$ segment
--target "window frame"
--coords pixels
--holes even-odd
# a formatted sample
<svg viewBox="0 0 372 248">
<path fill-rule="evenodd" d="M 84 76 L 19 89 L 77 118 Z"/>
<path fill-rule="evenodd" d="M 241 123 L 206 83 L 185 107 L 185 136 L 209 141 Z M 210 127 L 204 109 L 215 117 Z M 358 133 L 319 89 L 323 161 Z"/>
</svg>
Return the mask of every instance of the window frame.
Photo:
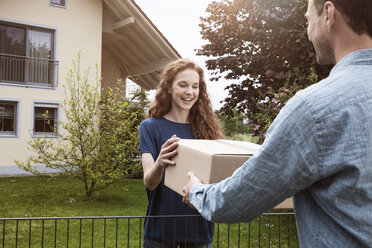
<svg viewBox="0 0 372 248">
<path fill-rule="evenodd" d="M 0 98 L 0 103 L 12 104 L 15 106 L 14 111 L 14 119 L 15 117 L 14 124 L 14 130 L 15 131 L 11 132 L 0 131 L 0 138 L 20 138 L 20 134 L 21 114 L 21 101 L 20 99 L 6 98 Z"/>
<path fill-rule="evenodd" d="M 28 68 L 25 68 L 24 74 L 25 80 L 24 82 L 18 81 L 0 81 L 0 85 L 13 86 L 32 88 L 54 89 L 54 90 L 58 88 L 58 81 L 59 75 L 58 77 L 59 66 L 57 52 L 58 28 L 56 27 L 35 24 L 33 23 L 22 22 L 14 20 L 5 19 L 0 17 L 0 24 L 13 27 L 21 28 L 25 30 L 25 41 L 26 39 L 25 50 L 26 50 L 25 59 L 31 58 L 28 53 L 29 47 L 27 42 L 30 38 L 29 34 L 30 30 L 42 31 L 51 33 L 51 39 L 52 37 L 51 46 L 51 50 L 52 52 L 51 57 L 51 61 L 53 61 L 55 67 L 53 70 L 52 81 L 49 87 L 44 85 L 44 84 L 36 82 L 29 82 L 25 79 L 29 76 Z"/>
<path fill-rule="evenodd" d="M 65 9 L 67 9 L 67 0 L 64 0 L 64 5 L 59 4 L 55 3 L 53 3 L 53 0 L 49 0 L 49 6 L 54 7 Z"/>
<path fill-rule="evenodd" d="M 36 132 L 35 129 L 35 107 L 39 107 L 52 108 L 56 109 L 56 112 L 54 116 L 55 119 L 54 119 L 57 132 L 60 132 L 60 127 L 59 122 L 61 119 L 61 103 L 57 101 L 34 100 L 33 100 L 32 104 L 31 129 L 31 137 L 33 138 L 37 137 L 48 138 L 58 138 L 58 136 L 53 132 Z"/>
</svg>

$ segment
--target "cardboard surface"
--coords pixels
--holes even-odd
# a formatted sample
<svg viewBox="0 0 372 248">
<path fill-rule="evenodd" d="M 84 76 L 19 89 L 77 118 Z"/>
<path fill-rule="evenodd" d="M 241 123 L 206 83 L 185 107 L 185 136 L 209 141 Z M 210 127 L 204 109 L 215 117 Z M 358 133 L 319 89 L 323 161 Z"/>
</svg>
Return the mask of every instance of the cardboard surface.
<svg viewBox="0 0 372 248">
<path fill-rule="evenodd" d="M 293 202 L 292 197 L 290 198 L 288 198 L 273 208 L 274 209 L 293 209 Z"/>
<path fill-rule="evenodd" d="M 196 173 L 203 183 L 216 183 L 232 175 L 234 171 L 250 158 L 261 146 L 250 142 L 223 140 L 208 140 L 186 139 L 179 140 L 178 155 L 171 159 L 176 162 L 176 166 L 167 166 L 165 173 L 165 185 L 183 196 L 182 189 L 188 182 L 187 172 L 192 171 Z M 291 198 L 289 198 L 273 209 L 289 209 L 293 207 Z"/>
</svg>

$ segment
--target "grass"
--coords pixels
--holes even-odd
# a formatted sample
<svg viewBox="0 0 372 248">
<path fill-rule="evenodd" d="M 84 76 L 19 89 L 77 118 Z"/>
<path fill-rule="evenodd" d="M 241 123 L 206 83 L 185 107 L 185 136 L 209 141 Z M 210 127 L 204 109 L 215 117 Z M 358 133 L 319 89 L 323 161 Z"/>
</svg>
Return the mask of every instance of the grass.
<svg viewBox="0 0 372 248">
<path fill-rule="evenodd" d="M 98 192 L 92 200 L 87 200 L 84 196 L 83 184 L 78 180 L 66 177 L 53 179 L 48 177 L 15 177 L 11 178 L 0 178 L 0 217 L 5 218 L 40 217 L 66 217 L 89 216 L 142 216 L 146 214 L 147 200 L 142 180 L 132 180 L 124 179 Z M 102 247 L 103 242 L 106 242 L 106 247 L 115 247 L 117 242 L 119 247 L 123 247 L 127 242 L 128 230 L 130 231 L 130 247 L 138 246 L 139 219 L 132 219 L 128 229 L 128 219 L 108 219 L 105 224 L 103 219 L 82 219 L 84 220 L 74 219 L 70 220 L 57 220 L 33 221 L 31 231 L 31 244 L 35 247 L 59 247 L 67 247 L 67 227 L 69 231 L 69 247 L 90 247 L 92 243 L 96 247 Z M 28 241 L 30 234 L 29 227 L 30 221 L 6 221 L 6 230 L 5 247 L 28 247 Z M 0 232 L 3 233 L 5 223 L 1 223 Z M 41 230 L 44 225 L 44 234 Z M 57 232 L 55 227 L 57 222 Z M 116 240 L 116 231 L 118 235 Z M 1 236 L 0 241 L 3 242 Z"/>
<path fill-rule="evenodd" d="M 144 216 L 146 212 L 147 201 L 142 179 L 124 179 L 98 192 L 92 200 L 86 200 L 83 195 L 83 184 L 78 180 L 65 177 L 53 179 L 46 177 L 15 177 L 11 178 L 0 178 L 0 218 L 45 217 L 103 216 Z M 9 220 L 0 222 L 0 246 L 5 247 L 68 247 L 98 247 L 139 247 L 144 219 L 134 218 L 115 218 L 111 219 L 85 219 L 31 220 Z M 229 225 L 225 224 L 215 225 L 215 233 L 213 247 L 279 247 L 279 232 L 280 234 L 280 247 L 289 247 L 289 236 L 291 240 L 291 247 L 297 247 L 297 236 L 294 217 L 282 216 L 280 220 L 278 216 L 262 216 L 250 223 L 233 224 Z"/>
<path fill-rule="evenodd" d="M 83 195 L 84 193 L 83 183 L 75 179 L 66 177 L 53 179 L 48 177 L 15 177 L 11 178 L 0 178 L 0 217 L 51 217 L 74 216 L 124 216 L 145 215 L 146 211 L 147 199 L 142 179 L 135 180 L 124 179 L 96 193 L 95 197 L 91 200 L 86 200 Z"/>
</svg>

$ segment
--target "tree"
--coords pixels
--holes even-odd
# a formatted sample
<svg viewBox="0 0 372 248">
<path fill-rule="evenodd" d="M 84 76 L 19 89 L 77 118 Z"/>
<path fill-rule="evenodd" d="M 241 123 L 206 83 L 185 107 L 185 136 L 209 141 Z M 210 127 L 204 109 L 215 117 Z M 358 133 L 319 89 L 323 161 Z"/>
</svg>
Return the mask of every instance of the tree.
<svg viewBox="0 0 372 248">
<path fill-rule="evenodd" d="M 236 134 L 243 134 L 248 133 L 248 125 L 243 122 L 245 118 L 243 114 L 238 112 L 235 108 L 233 111 L 234 116 L 229 116 L 223 113 L 218 114 L 220 118 L 222 125 L 223 131 L 226 136 L 231 137 Z"/>
<path fill-rule="evenodd" d="M 138 129 L 140 122 L 145 119 L 145 109 L 147 109 L 149 102 L 146 94 L 144 90 L 138 90 L 133 93 L 130 99 L 123 98 L 125 95 L 125 91 L 122 86 L 123 84 L 119 81 L 115 90 L 110 89 L 105 93 L 100 102 L 102 111 L 102 115 L 104 119 L 102 122 L 100 131 L 102 136 L 102 144 L 106 149 L 102 149 L 101 152 L 106 154 L 102 158 L 102 163 L 106 163 L 110 166 L 112 170 L 120 172 L 121 174 L 131 178 L 142 178 L 142 166 L 138 156 L 140 156 L 138 147 L 139 145 Z"/>
<path fill-rule="evenodd" d="M 266 132 L 276 117 L 279 113 L 280 109 L 285 105 L 288 100 L 294 96 L 296 92 L 312 84 L 316 83 L 318 79 L 314 69 L 311 69 L 310 74 L 306 75 L 302 75 L 296 67 L 295 69 L 287 74 L 287 79 L 284 85 L 280 89 L 276 91 L 269 87 L 269 88 L 265 95 L 265 101 L 256 104 L 258 111 L 254 114 L 249 115 L 251 118 L 250 125 L 253 135 L 259 137 L 258 143 L 263 143 L 266 136 Z"/>
<path fill-rule="evenodd" d="M 278 91 L 288 80 L 288 75 L 296 76 L 288 73 L 296 67 L 300 75 L 307 75 L 311 73 L 310 68 L 314 68 L 316 76 L 321 79 L 329 73 L 329 67 L 319 66 L 316 62 L 314 49 L 307 37 L 307 28 L 305 14 L 307 6 L 307 1 L 296 0 L 222 0 L 213 2 L 206 8 L 207 16 L 201 18 L 201 37 L 208 42 L 196 51 L 198 55 L 212 57 L 206 61 L 207 68 L 212 71 L 212 80 L 217 81 L 223 77 L 228 80 L 233 80 L 237 82 L 227 87 L 229 94 L 221 111 L 229 115 L 233 115 L 232 111 L 236 108 L 247 116 L 250 120 L 261 111 L 258 104 L 265 100 L 268 91 Z"/>
<path fill-rule="evenodd" d="M 97 75 L 94 83 L 89 83 L 89 69 L 82 76 L 80 70 L 80 53 L 74 62 L 73 67 L 69 72 L 64 86 L 66 97 L 62 105 L 66 121 L 57 122 L 61 127 L 61 131 L 53 127 L 54 132 L 58 139 L 35 138 L 29 141 L 29 147 L 36 154 L 29 157 L 26 162 L 15 161 L 20 168 L 35 174 L 41 174 L 33 165 L 43 163 L 46 167 L 59 170 L 55 175 L 61 174 L 71 176 L 80 180 L 84 183 L 86 197 L 91 198 L 95 192 L 106 187 L 133 170 L 139 164 L 137 159 L 139 155 L 138 144 L 138 124 L 144 117 L 144 107 L 147 102 L 145 92 L 139 92 L 130 99 L 125 99 L 124 89 L 120 81 L 116 90 L 110 89 L 105 93 L 101 94 L 100 81 Z"/>
</svg>

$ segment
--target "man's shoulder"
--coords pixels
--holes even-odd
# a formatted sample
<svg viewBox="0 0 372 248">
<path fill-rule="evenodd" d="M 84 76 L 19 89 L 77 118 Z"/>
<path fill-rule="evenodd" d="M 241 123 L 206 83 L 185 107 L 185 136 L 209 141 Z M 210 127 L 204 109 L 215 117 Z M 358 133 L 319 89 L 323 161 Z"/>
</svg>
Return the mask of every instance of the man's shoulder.
<svg viewBox="0 0 372 248">
<path fill-rule="evenodd" d="M 317 103 L 322 100 L 327 99 L 326 104 L 341 101 L 346 103 L 351 100 L 356 96 L 366 94 L 365 89 L 369 89 L 372 84 L 372 71 L 370 67 L 372 64 L 371 60 L 372 58 L 372 49 L 367 50 L 363 50 L 351 53 L 336 64 L 332 69 L 329 76 L 303 90 L 298 92 L 298 96 L 306 101 Z"/>
<path fill-rule="evenodd" d="M 303 104 L 307 105 L 307 107 L 313 114 L 319 118 L 321 118 L 334 112 L 336 112 L 359 101 L 364 101 L 372 98 L 372 74 L 369 76 L 361 77 L 351 66 L 335 74 L 331 75 L 315 84 L 301 91 L 297 92 L 296 97 L 300 99 Z"/>
<path fill-rule="evenodd" d="M 329 83 L 332 81 L 328 77 L 304 89 L 297 92 L 296 95 L 298 97 L 302 100 L 310 103 L 314 101 L 318 101 L 319 99 L 319 97 L 321 97 L 324 95 L 328 94 Z"/>
</svg>

